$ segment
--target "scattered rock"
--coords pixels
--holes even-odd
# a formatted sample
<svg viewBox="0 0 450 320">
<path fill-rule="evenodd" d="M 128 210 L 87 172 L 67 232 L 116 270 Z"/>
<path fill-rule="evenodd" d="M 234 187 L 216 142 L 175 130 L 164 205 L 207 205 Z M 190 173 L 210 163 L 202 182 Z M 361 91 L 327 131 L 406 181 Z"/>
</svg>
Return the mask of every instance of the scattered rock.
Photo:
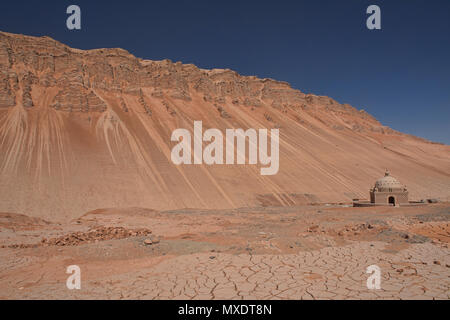
<svg viewBox="0 0 450 320">
<path fill-rule="evenodd" d="M 267 121 L 272 122 L 273 122 L 273 118 L 267 113 L 265 113 L 264 116 Z"/>
<path fill-rule="evenodd" d="M 57 238 L 49 239 L 43 238 L 40 244 L 42 246 L 75 246 L 84 244 L 89 243 L 97 243 L 101 241 L 113 240 L 118 239 L 122 239 L 139 236 L 147 236 L 151 234 L 151 231 L 147 229 L 130 230 L 120 227 L 100 227 L 98 228 L 94 228 L 87 232 L 76 232 L 63 236 Z"/>
<path fill-rule="evenodd" d="M 312 225 L 314 226 L 310 226 L 307 231 L 311 233 L 319 231 L 318 230 L 319 226 L 317 225 Z"/>
</svg>

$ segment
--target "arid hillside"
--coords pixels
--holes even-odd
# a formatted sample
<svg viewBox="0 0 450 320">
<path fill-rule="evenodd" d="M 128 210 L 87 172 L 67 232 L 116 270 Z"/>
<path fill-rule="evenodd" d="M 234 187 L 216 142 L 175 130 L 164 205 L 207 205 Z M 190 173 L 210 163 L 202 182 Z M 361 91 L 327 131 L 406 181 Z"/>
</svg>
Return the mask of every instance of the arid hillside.
<svg viewBox="0 0 450 320">
<path fill-rule="evenodd" d="M 0 212 L 21 213 L 54 221 L 70 219 L 92 210 L 103 208 L 143 207 L 158 210 L 189 208 L 212 208 L 216 209 L 264 206 L 288 206 L 313 203 L 348 202 L 353 198 L 367 198 L 369 189 L 386 168 L 409 189 L 411 199 L 437 198 L 450 200 L 450 146 L 432 143 L 422 139 L 402 134 L 384 126 L 367 113 L 327 97 L 305 94 L 292 88 L 286 82 L 242 76 L 231 70 L 205 70 L 186 64 L 138 59 L 123 49 L 101 49 L 84 51 L 71 48 L 47 37 L 38 38 L 0 32 Z M 224 132 L 228 128 L 280 128 L 280 170 L 276 176 L 262 176 L 257 165 L 173 165 L 170 152 L 176 143 L 171 141 L 171 133 L 178 128 L 192 129 L 195 120 L 202 120 L 204 128 L 216 128 Z"/>
</svg>

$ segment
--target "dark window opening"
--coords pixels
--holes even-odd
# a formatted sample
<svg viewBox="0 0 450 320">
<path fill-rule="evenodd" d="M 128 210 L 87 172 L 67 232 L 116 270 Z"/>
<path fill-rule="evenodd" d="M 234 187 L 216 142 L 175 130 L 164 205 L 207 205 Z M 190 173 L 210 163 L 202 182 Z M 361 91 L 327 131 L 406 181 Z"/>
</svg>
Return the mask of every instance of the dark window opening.
<svg viewBox="0 0 450 320">
<path fill-rule="evenodd" d="M 388 203 L 394 205 L 394 207 L 396 203 L 395 202 L 395 197 L 392 196 L 388 198 Z"/>
</svg>

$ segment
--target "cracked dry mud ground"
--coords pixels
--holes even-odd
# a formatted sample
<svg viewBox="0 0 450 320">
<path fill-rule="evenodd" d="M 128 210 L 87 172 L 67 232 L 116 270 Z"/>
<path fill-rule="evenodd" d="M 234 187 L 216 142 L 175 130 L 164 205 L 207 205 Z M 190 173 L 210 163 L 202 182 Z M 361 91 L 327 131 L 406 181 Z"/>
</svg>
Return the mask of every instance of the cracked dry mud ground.
<svg viewBox="0 0 450 320">
<path fill-rule="evenodd" d="M 316 206 L 292 208 L 266 208 L 210 211 L 186 210 L 163 212 L 141 209 L 122 209 L 100 210 L 87 214 L 69 224 L 57 224 L 29 219 L 25 216 L 3 215 L 0 219 L 0 267 L 0 299 L 445 299 L 450 299 L 450 204 L 438 204 L 412 208 L 351 208 Z M 55 246 L 36 245 L 44 238 L 56 238 L 76 232 L 85 232 L 96 227 L 119 227 L 131 230 L 141 228 L 152 230 L 151 237 L 135 236 L 123 239 L 98 240 L 75 245 Z M 67 290 L 66 267 L 75 264 L 81 267 L 82 290 Z M 366 283 L 368 276 L 366 270 L 371 264 L 381 267 L 381 290 L 368 290 Z M 160 239 L 152 245 L 144 245 L 144 239 Z"/>
</svg>

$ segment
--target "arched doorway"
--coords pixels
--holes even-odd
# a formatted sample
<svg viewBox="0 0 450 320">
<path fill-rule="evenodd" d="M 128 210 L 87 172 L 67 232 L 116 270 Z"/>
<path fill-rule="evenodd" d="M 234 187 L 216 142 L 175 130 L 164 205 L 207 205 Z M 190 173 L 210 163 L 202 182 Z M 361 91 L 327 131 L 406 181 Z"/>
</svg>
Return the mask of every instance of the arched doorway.
<svg viewBox="0 0 450 320">
<path fill-rule="evenodd" d="M 395 198 L 394 196 L 390 196 L 388 199 L 388 203 L 393 205 L 394 206 L 396 205 Z"/>
</svg>

